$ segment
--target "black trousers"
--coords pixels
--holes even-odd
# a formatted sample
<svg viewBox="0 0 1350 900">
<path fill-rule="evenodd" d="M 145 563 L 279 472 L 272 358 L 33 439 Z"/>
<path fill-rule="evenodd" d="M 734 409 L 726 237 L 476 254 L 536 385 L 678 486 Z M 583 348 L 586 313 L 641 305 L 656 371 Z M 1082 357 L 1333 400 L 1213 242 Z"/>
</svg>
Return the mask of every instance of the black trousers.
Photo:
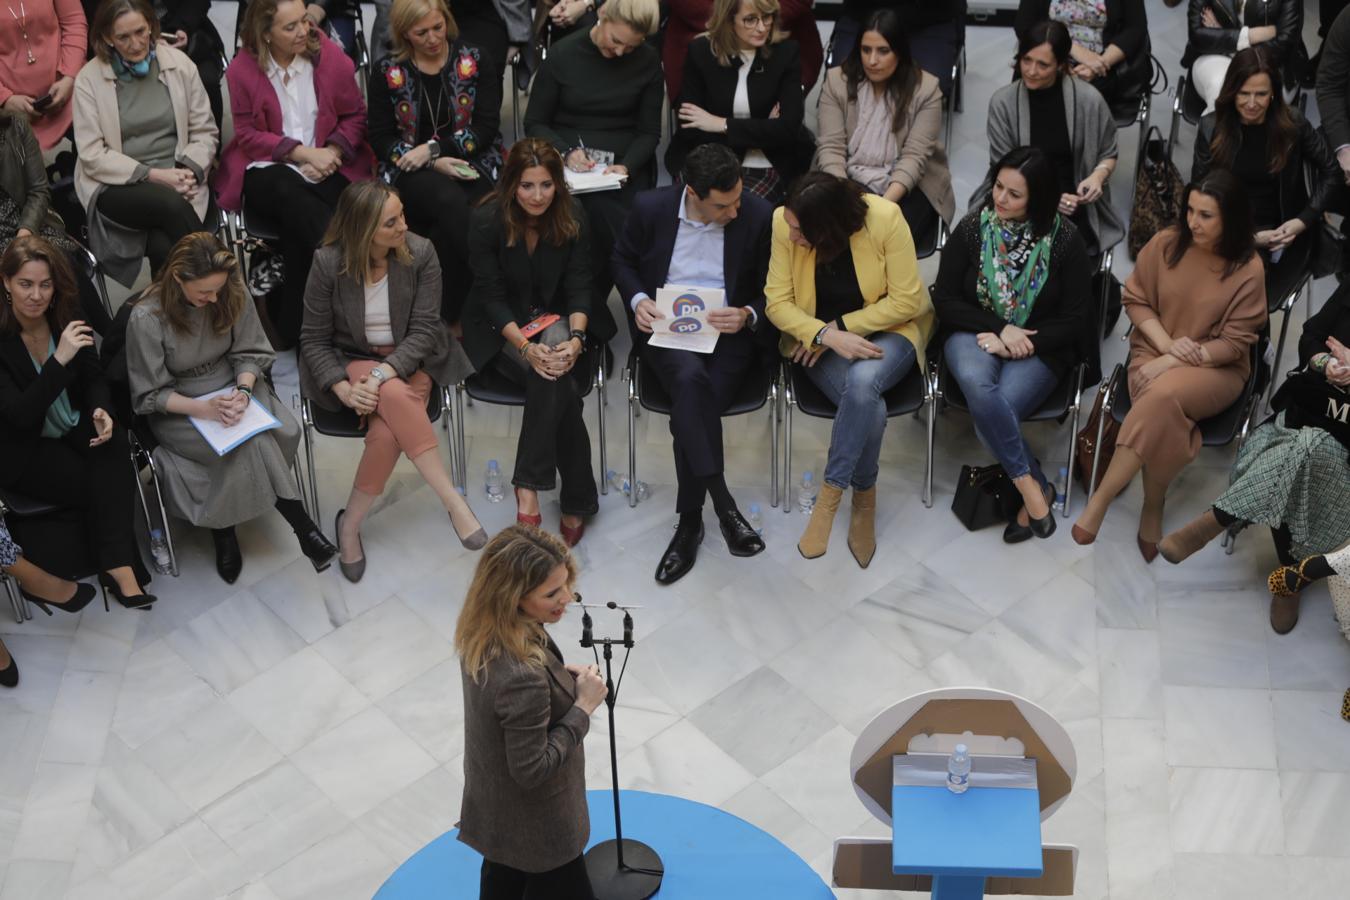
<svg viewBox="0 0 1350 900">
<path fill-rule="evenodd" d="M 204 229 L 203 223 L 190 203 L 176 191 L 164 186 L 144 181 L 137 184 L 104 186 L 96 202 L 97 211 L 119 225 L 146 232 L 147 252 L 153 274 L 158 274 L 174 245 L 185 235 Z"/>
<path fill-rule="evenodd" d="M 481 177 L 474 181 L 459 181 L 428 168 L 398 175 L 395 184 L 403 201 L 409 227 L 416 233 L 429 239 L 435 247 L 442 272 L 442 318 L 449 323 L 458 322 L 472 281 L 472 275 L 468 263 L 468 229 L 471 208 L 494 187 L 489 180 Z"/>
<path fill-rule="evenodd" d="M 705 478 L 723 473 L 724 459 L 721 416 L 732 403 L 755 359 L 753 340 L 749 335 L 722 335 L 711 355 L 649 346 L 643 349 L 643 356 L 651 365 L 672 403 L 669 425 L 673 440 L 673 448 L 678 487 L 676 513 L 696 513 L 703 508 L 706 496 Z"/>
<path fill-rule="evenodd" d="M 579 200 L 587 215 L 592 257 L 593 311 L 605 308 L 614 283 L 611 271 L 611 261 L 617 237 L 622 231 L 638 182 L 646 183 L 647 178 L 641 173 L 630 173 L 630 178 L 623 189 L 582 194 L 574 198 Z"/>
<path fill-rule="evenodd" d="M 479 900 L 594 900 L 594 895 L 582 855 L 562 866 L 542 873 L 529 873 L 484 859 L 481 871 Z"/>
<path fill-rule="evenodd" d="M 349 183 L 343 175 L 335 174 L 316 184 L 311 183 L 286 164 L 247 169 L 244 180 L 244 202 L 248 208 L 278 224 L 286 275 L 282 288 L 279 309 L 269 309 L 269 315 L 282 339 L 293 345 L 297 342 L 302 321 L 304 293 L 315 250 L 319 246 L 335 208 L 339 196 Z"/>
<path fill-rule="evenodd" d="M 100 571 L 133 565 L 137 555 L 133 531 L 135 490 L 129 459 L 129 447 L 124 430 L 116 425 L 109 441 L 97 447 L 88 446 L 95 433 L 90 417 L 81 413 L 80 423 L 62 438 L 40 440 L 41 452 L 32 454 L 11 485 L 29 497 L 81 511 L 87 545 Z"/>
<path fill-rule="evenodd" d="M 569 373 L 553 382 L 541 377 L 525 365 L 514 348 L 506 347 L 488 363 L 498 372 L 524 388 L 526 397 L 512 485 L 543 492 L 555 487 L 555 471 L 561 477 L 560 506 L 563 514 L 589 516 L 598 512 L 598 489 L 593 470 L 589 435 L 584 419 L 583 389 L 594 362 L 586 352 Z M 549 328 L 538 339 L 550 344 L 563 339 L 549 333 L 562 326 L 566 337 L 566 326 L 560 322 Z"/>
<path fill-rule="evenodd" d="M 916 186 L 901 199 L 899 205 L 909 227 L 913 238 L 917 241 L 918 237 L 937 227 L 938 214 L 928 199 Z"/>
</svg>

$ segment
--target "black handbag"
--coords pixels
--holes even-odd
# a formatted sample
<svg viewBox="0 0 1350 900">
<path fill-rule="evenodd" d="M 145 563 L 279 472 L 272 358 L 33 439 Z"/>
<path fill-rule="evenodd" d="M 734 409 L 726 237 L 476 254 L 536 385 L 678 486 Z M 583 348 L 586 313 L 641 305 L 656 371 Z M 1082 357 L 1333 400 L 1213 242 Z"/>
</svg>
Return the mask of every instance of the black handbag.
<svg viewBox="0 0 1350 900">
<path fill-rule="evenodd" d="M 1271 399 L 1271 410 L 1284 413 L 1286 428 L 1318 428 L 1328 432 L 1346 448 L 1350 450 L 1350 392 L 1329 383 L 1321 373 L 1304 370 L 1292 372 Z"/>
<path fill-rule="evenodd" d="M 997 524 L 1005 523 L 1016 514 L 1022 503 L 1020 494 L 999 464 L 980 467 L 963 465 L 952 505 L 952 511 L 968 530 L 975 531 Z"/>
</svg>

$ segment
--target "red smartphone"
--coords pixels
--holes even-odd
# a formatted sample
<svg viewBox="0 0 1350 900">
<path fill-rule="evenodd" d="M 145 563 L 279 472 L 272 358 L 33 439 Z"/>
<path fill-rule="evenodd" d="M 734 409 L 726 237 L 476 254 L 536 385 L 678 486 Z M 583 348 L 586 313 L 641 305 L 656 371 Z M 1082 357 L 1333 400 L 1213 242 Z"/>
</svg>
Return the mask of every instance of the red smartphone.
<svg viewBox="0 0 1350 900">
<path fill-rule="evenodd" d="M 32 103 L 34 110 L 38 112 L 43 112 L 52 104 L 53 100 L 52 95 L 50 91 L 37 98 Z"/>
<path fill-rule="evenodd" d="M 531 338 L 542 331 L 560 320 L 559 314 L 547 313 L 540 316 L 524 326 L 521 327 L 521 332 L 526 339 Z"/>
</svg>

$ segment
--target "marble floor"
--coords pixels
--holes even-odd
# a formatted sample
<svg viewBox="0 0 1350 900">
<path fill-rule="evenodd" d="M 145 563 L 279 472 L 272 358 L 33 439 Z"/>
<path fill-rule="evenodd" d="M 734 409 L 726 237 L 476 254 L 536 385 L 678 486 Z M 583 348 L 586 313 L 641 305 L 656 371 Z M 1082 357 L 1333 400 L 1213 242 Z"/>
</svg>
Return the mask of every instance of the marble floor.
<svg viewBox="0 0 1350 900">
<path fill-rule="evenodd" d="M 1005 547 L 996 528 L 969 534 L 947 510 L 960 464 L 988 460 L 958 413 L 939 419 L 934 508 L 920 502 L 924 427 L 914 419 L 893 420 L 885 441 L 878 517 L 882 549 L 868 570 L 857 568 L 838 529 L 827 556 L 808 563 L 794 549 L 805 517 L 769 508 L 767 415 L 727 420 L 728 476 L 742 507 L 763 506 L 768 552 L 751 560 L 733 559 L 711 526 L 696 569 L 676 586 L 660 589 L 650 577 L 673 527 L 673 472 L 665 419 L 645 414 L 636 422 L 641 474 L 652 496 L 633 510 L 611 491 L 578 549 L 587 600 L 635 603 L 638 641 L 619 697 L 621 783 L 716 804 L 770 831 L 825 874 L 836 836 L 881 833 L 848 784 L 848 758 L 855 736 L 879 709 L 932 686 L 985 685 L 1013 690 L 1044 706 L 1069 729 L 1079 762 L 1074 792 L 1044 826 L 1044 839 L 1080 847 L 1076 897 L 1088 900 L 1257 900 L 1344 898 L 1350 879 L 1350 727 L 1337 718 L 1341 692 L 1350 685 L 1350 649 L 1339 634 L 1323 587 L 1308 592 L 1298 629 L 1281 638 L 1269 630 L 1263 581 L 1275 558 L 1264 535 L 1244 534 L 1232 557 L 1213 546 L 1181 567 L 1143 563 L 1133 545 L 1138 488 L 1117 502 L 1094 547 L 1077 547 L 1062 527 L 1052 540 Z M 23 667 L 21 687 L 0 693 L 0 900 L 365 900 L 404 859 L 455 823 L 462 775 L 461 687 L 450 636 L 475 559 L 456 544 L 433 497 L 405 463 L 364 534 L 370 570 L 358 586 L 331 570 L 316 576 L 276 515 L 242 526 L 245 572 L 233 587 L 215 576 L 208 535 L 178 527 L 182 575 L 154 584 L 162 600 L 147 614 L 91 606 L 82 615 L 0 622 L 0 633 Z M 970 28 L 966 111 L 956 119 L 953 155 L 958 195 L 967 196 L 985 164 L 982 111 L 1013 49 L 1008 28 Z M 487 459 L 512 459 L 519 412 L 478 405 L 468 411 L 470 499 L 491 531 L 512 520 L 511 504 L 487 504 L 480 485 Z M 1169 495 L 1169 526 L 1188 520 L 1224 487 L 1231 450 L 1205 450 Z M 318 440 L 319 487 L 328 527 L 350 484 L 360 447 L 355 441 Z M 1156 53 L 1176 75 L 1184 11 L 1148 0 Z M 826 423 L 798 418 L 793 473 L 820 468 L 828 435 Z M 623 385 L 610 387 L 606 438 L 611 468 L 627 467 Z M 592 787 L 608 786 L 607 722 L 595 717 L 587 772 Z M 1067 425 L 1029 427 L 1042 460 L 1064 460 Z M 581 659 L 579 615 L 570 614 L 553 631 L 571 659 Z M 283 353 L 277 368 L 283 400 L 295 393 L 294 356 Z M 1122 134 L 1122 173 L 1132 166 L 1134 130 Z M 1128 206 L 1129 178 L 1117 175 L 1115 203 Z M 1122 358 L 1124 343 L 1110 339 L 1108 362 Z M 557 500 L 549 496 L 544 521 L 556 525 Z M 1189 128 L 1176 158 L 1189 161 Z"/>
</svg>

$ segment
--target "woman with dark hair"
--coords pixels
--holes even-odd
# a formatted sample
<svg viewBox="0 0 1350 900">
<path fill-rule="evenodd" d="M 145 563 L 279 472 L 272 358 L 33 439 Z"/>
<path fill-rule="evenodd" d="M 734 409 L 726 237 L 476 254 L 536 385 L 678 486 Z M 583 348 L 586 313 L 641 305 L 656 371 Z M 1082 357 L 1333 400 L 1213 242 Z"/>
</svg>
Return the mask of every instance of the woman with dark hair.
<svg viewBox="0 0 1350 900">
<path fill-rule="evenodd" d="M 798 549 L 805 559 L 823 556 L 844 489 L 853 488 L 848 544 L 859 566 L 866 568 L 875 552 L 875 510 L 879 452 L 887 420 L 884 392 L 898 383 L 923 356 L 934 325 L 933 305 L 920 278 L 911 232 L 897 205 L 864 191 L 854 182 L 816 171 L 799 178 L 784 206 L 774 212 L 771 258 L 765 292 L 767 317 L 781 331 L 780 354 L 803 366 L 807 375 L 837 406 L 822 486 Z"/>
<path fill-rule="evenodd" d="M 567 188 L 560 154 L 546 141 L 526 138 L 511 147 L 497 192 L 472 215 L 470 243 L 475 280 L 466 309 L 464 344 L 472 362 L 480 372 L 490 368 L 526 389 L 526 399 L 513 480 L 520 523 L 541 525 L 538 492 L 554 489 L 556 472 L 561 478 L 561 535 L 573 547 L 583 535 L 584 518 L 598 512 L 598 495 L 581 395 L 593 363 L 581 360 L 590 343 L 598 349 L 615 333 L 612 325 L 598 333 L 592 326 L 592 300 L 588 219 Z M 530 327 L 541 320 L 553 322 L 540 330 Z"/>
<path fill-rule="evenodd" d="M 373 157 L 365 142 L 366 108 L 349 58 L 305 18 L 304 0 L 252 0 L 241 25 L 241 48 L 227 70 L 234 135 L 222 152 L 215 183 L 220 205 L 229 211 L 247 207 L 277 224 L 286 272 L 279 309 L 269 311 L 278 335 L 288 347 L 296 342 L 302 320 L 304 291 L 312 260 L 342 189 L 349 183 L 372 177 Z"/>
<path fill-rule="evenodd" d="M 500 122 L 504 62 L 460 38 L 458 27 L 444 0 L 395 0 L 390 14 L 392 54 L 380 62 L 368 85 L 370 127 L 369 138 L 384 178 L 399 189 L 410 227 L 433 242 L 443 275 L 441 318 L 458 327 L 470 283 L 467 237 L 471 207 L 491 191 L 502 162 Z"/>
<path fill-rule="evenodd" d="M 1046 153 L 1058 178 L 1061 195 L 1057 210 L 1076 225 L 1090 256 L 1094 259 L 1119 242 L 1125 233 L 1110 201 L 1109 180 L 1117 162 L 1117 131 L 1110 107 L 1095 88 L 1070 74 L 1072 40 L 1065 24 L 1049 20 L 1028 28 L 1020 38 L 1016 62 L 1018 79 L 996 91 L 990 102 L 987 123 L 991 165 L 1017 146 L 1034 146 Z M 983 205 L 992 186 L 987 178 L 972 196 L 971 206 Z"/>
<path fill-rule="evenodd" d="M 1262 266 L 1252 237 L 1251 211 L 1245 188 L 1232 174 L 1219 169 L 1186 188 L 1180 222 L 1156 235 L 1143 247 L 1124 289 L 1123 306 L 1134 327 L 1130 340 L 1128 383 L 1132 405 L 1119 431 L 1115 451 L 1098 487 L 1071 532 L 1078 544 L 1092 544 L 1112 501 L 1142 470 L 1144 493 L 1137 542 L 1146 563 L 1155 559 L 1162 530 L 1165 495 L 1169 484 L 1198 453 L 1202 440 L 1196 422 L 1222 412 L 1238 398 L 1250 373 L 1250 349 L 1265 328 L 1267 316 Z"/>
<path fill-rule="evenodd" d="M 1205 101 L 1205 114 L 1211 113 L 1224 81 L 1226 71 L 1236 51 L 1259 46 L 1268 51 L 1275 66 L 1284 67 L 1299 59 L 1306 63 L 1306 52 L 1302 46 L 1303 0 L 1189 0 L 1187 14 L 1187 43 L 1180 65 L 1188 68 L 1191 81 L 1200 97 Z M 1295 79 L 1302 74 L 1297 66 L 1288 72 Z"/>
<path fill-rule="evenodd" d="M 901 28 L 908 37 L 914 58 L 920 67 L 937 78 L 944 95 L 950 95 L 952 88 L 952 72 L 964 43 L 964 34 L 967 5 L 966 0 L 843 0 L 842 9 L 830 38 L 833 66 L 837 66 L 851 55 L 868 19 L 881 9 L 892 10 L 899 18 Z"/>
<path fill-rule="evenodd" d="M 1144 0 L 1020 0 L 1013 26 L 1019 38 L 1038 23 L 1053 19 L 1066 25 L 1072 39 L 1072 75 L 1092 84 L 1110 104 L 1138 96 L 1148 87 L 1152 72 L 1150 58 L 1151 46 Z"/>
<path fill-rule="evenodd" d="M 899 15 L 887 8 L 869 15 L 860 39 L 841 67 L 827 71 L 820 95 L 817 151 L 813 168 L 835 176 L 851 178 L 869 191 L 899 204 L 912 233 L 922 235 L 935 226 L 939 216 L 950 224 L 956 210 L 946 153 L 940 141 L 944 104 L 937 79 L 920 69 L 912 59 Z"/>
<path fill-rule="evenodd" d="M 0 259 L 5 302 L 0 308 L 0 484 L 36 499 L 81 512 L 86 541 L 98 568 L 106 604 L 109 590 L 127 608 L 147 607 L 156 599 L 144 592 L 134 567 L 138 565 L 133 526 L 134 487 L 127 465 L 128 447 L 124 431 L 111 418 L 112 399 L 95 352 L 92 328 L 76 317 L 77 302 L 73 275 L 65 256 L 41 237 L 16 237 Z M 50 615 L 49 605 L 74 613 L 90 601 L 92 592 L 62 603 L 28 597 Z"/>
<path fill-rule="evenodd" d="M 176 243 L 157 281 L 146 290 L 131 312 L 127 327 L 126 359 L 134 411 L 145 418 L 158 443 L 154 451 L 169 512 L 212 531 L 218 575 L 234 584 L 244 565 L 234 526 L 275 508 L 294 530 L 301 550 L 318 572 L 327 569 L 337 551 L 304 511 L 291 470 L 300 435 L 296 421 L 274 395 L 264 375 L 276 360 L 244 283 L 236 257 L 208 232 L 195 232 Z M 221 456 L 203 436 L 193 418 L 229 427 L 239 422 L 250 405 L 256 403 L 280 423 L 278 428 L 259 432 Z"/>
<path fill-rule="evenodd" d="M 300 381 L 307 398 L 333 412 L 345 407 L 366 418 L 365 447 L 346 507 L 338 512 L 334 527 L 341 547 L 339 570 L 353 584 L 361 579 L 366 563 L 359 528 L 383 491 L 401 454 L 407 457 L 440 500 L 463 547 L 477 551 L 487 542 L 487 534 L 454 486 L 439 452 L 439 440 L 425 410 L 432 389 L 458 383 L 471 372 L 461 349 L 438 314 L 441 274 L 434 249 L 428 241 L 408 232 L 400 194 L 381 180 L 353 183 L 343 193 L 314 262 L 305 297 L 306 308 L 300 347 Z"/>
<path fill-rule="evenodd" d="M 783 198 L 787 183 L 806 168 L 800 157 L 804 103 L 799 78 L 799 53 L 796 41 L 771 42 L 779 11 L 779 0 L 715 0 L 707 32 L 690 42 L 680 96 L 674 107 L 680 124 L 666 155 L 667 171 L 679 172 L 690 149 L 705 143 L 725 143 L 741 158 L 743 188 L 776 204 Z"/>
<path fill-rule="evenodd" d="M 1340 180 L 1338 164 L 1319 131 L 1296 109 L 1285 103 L 1280 73 L 1266 48 L 1247 48 L 1234 55 L 1213 112 L 1202 119 L 1197 133 L 1191 178 L 1198 181 L 1214 168 L 1229 170 L 1246 185 L 1253 212 L 1256 245 L 1266 263 L 1267 299 L 1278 304 L 1302 276 L 1311 253 L 1313 234 L 1307 229 L 1321 218 Z M 1305 173 L 1310 166 L 1313 171 L 1312 189 L 1309 193 Z"/>
<path fill-rule="evenodd" d="M 932 300 L 941 326 L 942 359 L 967 401 L 978 437 L 996 458 L 1023 498 L 1022 510 L 1003 532 L 1006 543 L 1053 535 L 1056 525 L 1050 508 L 1055 491 L 1020 431 L 1020 423 L 1038 407 L 1094 340 L 1089 293 L 1090 269 L 1085 247 L 1074 226 L 1057 212 L 1058 192 L 1056 177 L 1046 156 L 1035 148 L 1017 148 L 996 163 L 991 194 L 981 209 L 962 218 L 943 251 Z"/>
<path fill-rule="evenodd" d="M 1271 402 L 1277 414 L 1250 432 L 1234 464 L 1229 488 L 1192 522 L 1165 537 L 1158 548 L 1168 562 L 1180 563 L 1223 532 L 1257 524 L 1270 527 L 1280 562 L 1295 569 L 1299 559 L 1336 550 L 1350 540 L 1350 428 L 1324 414 L 1332 400 L 1338 407 L 1350 401 L 1350 287 L 1341 287 L 1328 299 L 1320 311 L 1306 322 L 1299 344 L 1299 365 Z M 1294 577 L 1288 584 L 1272 578 L 1271 624 L 1278 633 L 1287 633 L 1298 619 L 1299 592 L 1306 582 Z"/>
<path fill-rule="evenodd" d="M 177 240 L 204 227 L 211 199 L 206 180 L 220 140 L 207 95 L 193 63 L 183 52 L 159 42 L 159 22 L 147 0 L 104 0 L 91 29 L 95 58 L 79 72 L 75 86 L 76 193 L 87 210 L 91 248 L 112 278 L 129 288 L 138 277 L 143 259 L 148 255 L 153 273 L 157 275 Z"/>
</svg>

